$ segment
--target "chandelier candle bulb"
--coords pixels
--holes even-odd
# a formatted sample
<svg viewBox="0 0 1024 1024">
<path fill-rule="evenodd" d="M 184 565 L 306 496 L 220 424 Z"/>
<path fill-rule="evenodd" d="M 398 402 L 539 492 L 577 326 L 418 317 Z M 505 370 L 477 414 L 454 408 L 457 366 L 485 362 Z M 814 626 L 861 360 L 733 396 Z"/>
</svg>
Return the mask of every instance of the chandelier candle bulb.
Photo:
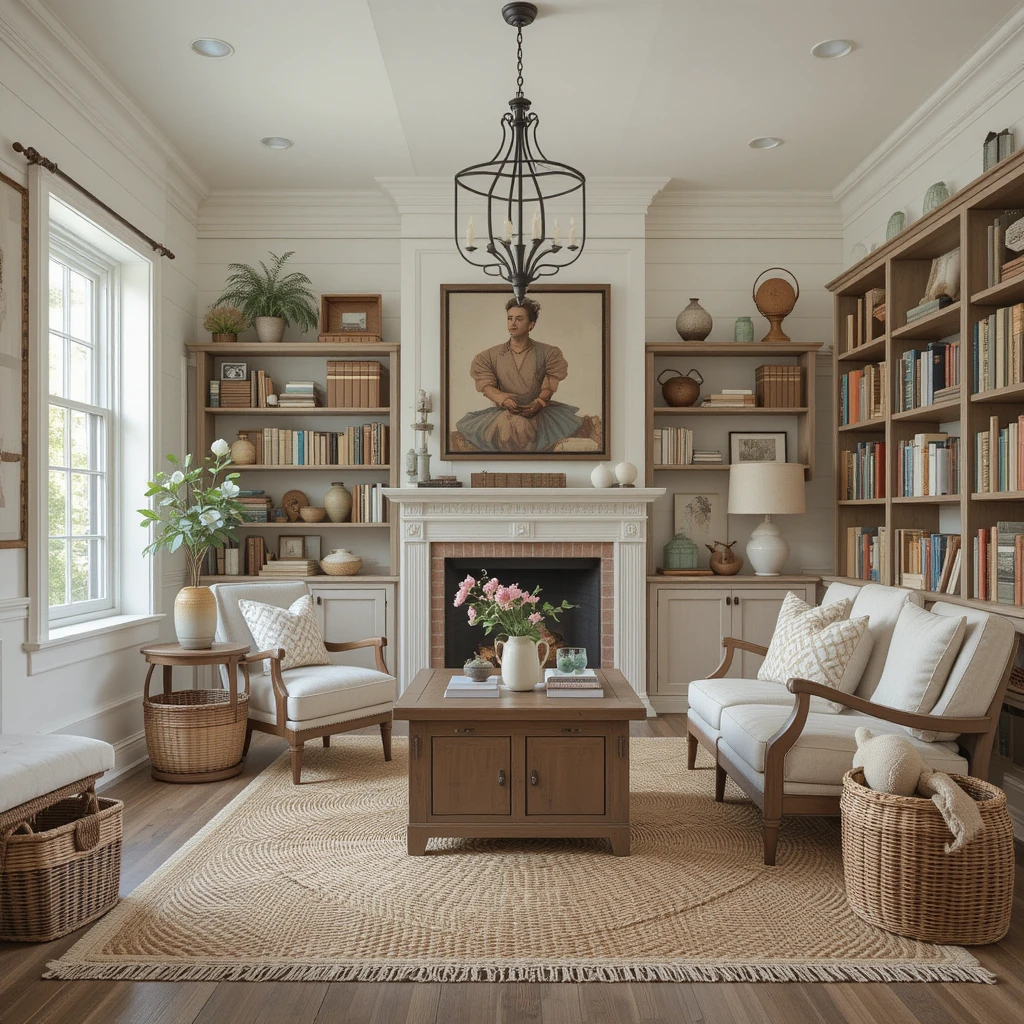
<svg viewBox="0 0 1024 1024">
<path fill-rule="evenodd" d="M 474 234 L 473 221 L 472 217 L 469 217 L 466 232 L 466 243 L 467 247 L 472 247 L 474 243 Z"/>
<path fill-rule="evenodd" d="M 559 225 L 557 219 L 554 221 L 553 232 L 553 243 L 556 247 L 560 245 L 560 230 Z"/>
<path fill-rule="evenodd" d="M 539 212 L 534 212 L 531 225 L 531 239 L 535 241 L 542 239 L 541 230 L 541 220 Z"/>
<path fill-rule="evenodd" d="M 505 221 L 505 228 L 504 241 L 511 243 L 513 231 L 513 224 L 511 220 L 507 219 Z"/>
<path fill-rule="evenodd" d="M 569 227 L 569 243 L 570 247 L 576 245 L 576 226 L 574 218 L 570 218 Z"/>
</svg>

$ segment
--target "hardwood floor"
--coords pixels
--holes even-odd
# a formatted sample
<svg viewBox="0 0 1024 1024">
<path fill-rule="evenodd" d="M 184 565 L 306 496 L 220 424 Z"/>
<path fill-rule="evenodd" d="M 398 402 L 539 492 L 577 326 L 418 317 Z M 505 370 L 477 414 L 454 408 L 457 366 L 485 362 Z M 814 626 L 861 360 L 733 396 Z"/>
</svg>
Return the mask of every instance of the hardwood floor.
<svg viewBox="0 0 1024 1024">
<path fill-rule="evenodd" d="M 510 1024 L 689 1024 L 694 1021 L 709 1024 L 877 1024 L 1019 1024 L 1024 1014 L 1024 870 L 1018 870 L 1013 927 L 1001 943 L 973 950 L 981 962 L 999 976 L 1000 984 L 621 984 L 211 983 L 69 982 L 40 980 L 46 962 L 63 954 L 84 932 L 44 945 L 0 944 L 0 1023 L 5 1024 L 248 1024 Z M 255 734 L 244 774 L 223 782 L 185 787 L 152 782 L 147 771 L 140 771 L 106 791 L 126 802 L 122 894 L 130 892 L 287 747 L 276 737 Z M 633 736 L 684 736 L 685 716 L 668 715 L 630 725 Z M 395 733 L 404 732 L 405 723 L 396 723 Z"/>
</svg>

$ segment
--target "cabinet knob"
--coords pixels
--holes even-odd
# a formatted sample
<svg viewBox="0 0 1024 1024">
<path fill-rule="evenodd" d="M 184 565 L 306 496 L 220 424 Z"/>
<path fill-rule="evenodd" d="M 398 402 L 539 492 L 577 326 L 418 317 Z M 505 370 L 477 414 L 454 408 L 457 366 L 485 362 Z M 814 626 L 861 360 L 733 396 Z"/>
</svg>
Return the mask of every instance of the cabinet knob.
<svg viewBox="0 0 1024 1024">
<path fill-rule="evenodd" d="M 740 603 L 740 598 L 741 597 L 737 596 L 733 599 L 735 605 L 738 606 Z"/>
<path fill-rule="evenodd" d="M 534 786 L 538 785 L 539 781 L 538 771 L 532 769 L 530 777 L 530 784 Z"/>
<path fill-rule="evenodd" d="M 498 786 L 504 786 L 506 779 L 506 774 L 505 770 L 499 770 L 498 775 Z"/>
<path fill-rule="evenodd" d="M 322 597 L 321 595 L 317 595 L 316 600 L 316 604 L 318 605 L 322 605 Z"/>
<path fill-rule="evenodd" d="M 727 595 L 725 599 L 727 606 L 731 606 L 732 602 L 732 597 Z"/>
</svg>

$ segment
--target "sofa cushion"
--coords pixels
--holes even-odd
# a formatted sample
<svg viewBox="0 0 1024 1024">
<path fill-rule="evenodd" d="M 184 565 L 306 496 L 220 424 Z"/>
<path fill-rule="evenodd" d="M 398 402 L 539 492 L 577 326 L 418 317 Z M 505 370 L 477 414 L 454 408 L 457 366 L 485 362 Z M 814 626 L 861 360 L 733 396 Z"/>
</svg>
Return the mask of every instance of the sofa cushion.
<svg viewBox="0 0 1024 1024">
<path fill-rule="evenodd" d="M 396 696 L 396 678 L 369 668 L 329 664 L 322 666 L 300 667 L 281 672 L 288 694 L 286 705 L 287 719 L 298 722 L 324 718 L 394 701 Z M 259 711 L 272 715 L 276 712 L 272 681 L 270 675 L 254 675 L 250 684 L 250 705 Z"/>
<path fill-rule="evenodd" d="M 861 588 L 856 586 L 839 582 L 833 582 L 829 584 L 821 601 L 821 607 L 825 607 L 832 604 L 845 599 L 850 601 L 851 607 L 857 596 Z"/>
<path fill-rule="evenodd" d="M 850 609 L 848 600 L 838 601 L 826 607 L 812 608 L 790 592 L 786 597 L 780 612 L 767 656 L 758 673 L 759 679 L 784 683 L 791 677 L 806 678 L 849 694 L 855 690 L 870 654 L 871 645 L 866 618 L 844 619 L 842 615 Z M 843 705 L 823 700 L 820 710 L 840 712 Z"/>
<path fill-rule="evenodd" d="M 903 733 L 901 727 L 867 715 L 845 710 L 841 715 L 809 713 L 803 732 L 786 756 L 785 777 L 788 781 L 826 785 L 840 785 L 843 775 L 850 770 L 856 747 L 855 730 L 861 725 L 879 733 Z M 721 739 L 756 772 L 763 773 L 767 742 L 785 723 L 789 716 L 789 709 L 775 706 L 747 705 L 727 708 L 721 716 Z M 967 761 L 956 752 L 955 744 L 929 743 L 914 738 L 910 740 L 929 766 L 938 771 L 967 774 Z"/>
<path fill-rule="evenodd" d="M 986 715 L 1001 681 L 1014 643 L 1015 631 L 1011 623 L 1001 616 L 977 609 L 965 608 L 943 602 L 936 602 L 931 609 L 932 614 L 964 619 L 966 628 L 964 638 L 945 684 L 930 713 L 955 717 L 977 717 Z M 926 741 L 955 739 L 957 734 L 912 730 L 912 735 Z"/>
<path fill-rule="evenodd" d="M 261 602 L 242 599 L 237 603 L 260 652 L 282 648 L 284 653 L 281 665 L 282 671 L 298 667 L 328 665 L 330 661 L 316 618 L 311 595 L 305 593 L 287 608 Z M 269 672 L 271 662 L 267 659 L 263 663 L 263 673 Z"/>
<path fill-rule="evenodd" d="M 965 635 L 965 620 L 963 616 L 937 615 L 908 603 L 902 609 L 892 636 L 889 653 L 881 678 L 872 698 L 874 703 L 918 714 L 929 714 L 941 693 Z"/>
<path fill-rule="evenodd" d="M 756 679 L 734 678 L 722 678 L 695 681 L 690 683 L 688 689 L 688 705 L 710 726 L 717 731 L 720 727 L 721 713 L 727 707 L 739 704 L 777 704 L 781 706 L 792 707 L 795 697 L 779 682 Z"/>
<path fill-rule="evenodd" d="M 114 749 L 109 743 L 92 738 L 60 734 L 1 734 L 0 739 L 0 813 L 83 779 L 105 772 L 114 766 Z"/>
<path fill-rule="evenodd" d="M 855 692 L 857 696 L 870 700 L 883 672 L 894 628 L 904 604 L 911 603 L 923 608 L 923 599 L 920 592 L 877 584 L 867 584 L 860 588 L 850 613 L 851 617 L 868 616 L 868 626 L 873 642 L 872 650 L 866 667 Z"/>
</svg>

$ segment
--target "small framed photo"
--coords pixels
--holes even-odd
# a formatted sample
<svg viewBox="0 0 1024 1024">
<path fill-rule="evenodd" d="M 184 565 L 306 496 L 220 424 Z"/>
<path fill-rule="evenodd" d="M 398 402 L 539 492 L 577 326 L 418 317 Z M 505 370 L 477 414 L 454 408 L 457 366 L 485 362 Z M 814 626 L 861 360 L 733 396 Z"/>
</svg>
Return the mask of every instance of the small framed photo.
<svg viewBox="0 0 1024 1024">
<path fill-rule="evenodd" d="M 787 460 L 787 436 L 785 432 L 747 432 L 729 431 L 730 464 L 776 462 L 784 464 Z"/>
<path fill-rule="evenodd" d="M 278 556 L 279 560 L 300 560 L 304 558 L 304 543 L 306 539 L 303 535 L 282 535 L 279 539 L 279 543 Z"/>
<path fill-rule="evenodd" d="M 352 331 L 366 333 L 367 329 L 367 312 L 342 312 L 341 317 L 341 327 L 342 331 Z"/>
<path fill-rule="evenodd" d="M 314 560 L 319 561 L 321 558 L 321 537 L 318 535 L 310 535 L 303 538 L 304 542 L 303 557 L 308 560 Z"/>
<path fill-rule="evenodd" d="M 221 380 L 246 380 L 248 376 L 247 362 L 225 362 L 221 364 Z"/>
</svg>

